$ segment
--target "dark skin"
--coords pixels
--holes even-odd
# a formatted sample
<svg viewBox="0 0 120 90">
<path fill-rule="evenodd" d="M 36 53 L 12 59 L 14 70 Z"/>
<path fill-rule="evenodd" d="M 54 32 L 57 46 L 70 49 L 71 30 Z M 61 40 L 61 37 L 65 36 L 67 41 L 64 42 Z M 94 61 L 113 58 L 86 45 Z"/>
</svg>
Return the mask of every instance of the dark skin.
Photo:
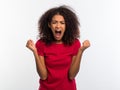
<svg viewBox="0 0 120 90">
<path fill-rule="evenodd" d="M 47 78 L 47 70 L 45 64 L 44 57 L 39 55 L 38 56 L 37 50 L 33 41 L 32 40 L 28 40 L 26 46 L 28 48 L 33 52 L 35 58 L 37 71 L 42 80 L 48 79 Z M 76 56 L 73 56 L 71 66 L 69 70 L 69 79 L 72 79 L 70 80 L 74 79 L 77 74 L 79 70 L 82 56 L 83 52 L 90 46 L 90 42 L 87 40 L 85 40 L 82 44 L 81 48 L 79 48 L 79 50 Z"/>
<path fill-rule="evenodd" d="M 63 37 L 66 26 L 65 27 L 65 22 L 64 18 L 60 15 L 56 15 L 52 18 L 52 22 L 47 25 L 51 28 L 51 29 L 53 33 L 54 37 L 56 41 L 55 41 L 57 44 L 62 43 L 62 37 Z M 47 78 L 47 70 L 46 68 L 44 56 L 42 56 L 38 55 L 37 50 L 33 41 L 32 40 L 28 40 L 26 46 L 26 47 L 32 51 L 35 58 L 36 65 L 37 71 L 39 75 L 42 80 L 46 80 Z M 69 77 L 67 77 L 71 80 L 74 79 L 77 74 L 79 71 L 81 61 L 83 52 L 89 47 L 90 47 L 90 43 L 89 40 L 85 40 L 82 44 L 82 45 L 79 49 L 77 55 L 72 57 L 72 62 L 68 73 L 69 75 Z M 61 31 L 61 34 L 57 34 L 55 33 L 56 29 L 57 31 Z"/>
</svg>

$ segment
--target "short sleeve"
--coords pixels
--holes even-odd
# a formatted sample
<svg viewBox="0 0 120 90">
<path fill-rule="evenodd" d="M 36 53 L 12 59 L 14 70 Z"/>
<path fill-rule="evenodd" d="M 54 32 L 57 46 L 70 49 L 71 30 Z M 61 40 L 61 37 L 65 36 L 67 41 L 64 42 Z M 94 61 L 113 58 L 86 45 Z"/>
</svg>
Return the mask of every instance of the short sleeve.
<svg viewBox="0 0 120 90">
<path fill-rule="evenodd" d="M 45 44 L 40 40 L 38 40 L 35 45 L 36 45 L 37 50 L 38 54 L 39 55 L 44 56 L 44 46 Z"/>
<path fill-rule="evenodd" d="M 81 44 L 79 40 L 77 38 L 74 43 L 73 50 L 73 56 L 77 55 L 77 53 L 79 49 L 81 46 Z"/>
</svg>

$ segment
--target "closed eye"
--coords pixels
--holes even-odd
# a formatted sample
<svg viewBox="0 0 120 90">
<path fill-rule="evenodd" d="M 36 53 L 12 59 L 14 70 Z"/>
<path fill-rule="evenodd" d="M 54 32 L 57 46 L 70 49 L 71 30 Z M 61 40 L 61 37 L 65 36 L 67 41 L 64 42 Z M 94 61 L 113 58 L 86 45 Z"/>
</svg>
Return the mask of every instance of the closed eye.
<svg viewBox="0 0 120 90">
<path fill-rule="evenodd" d="M 60 23 L 57 21 L 53 21 L 50 23 L 55 24 Z M 64 21 L 60 21 L 61 24 L 65 24 L 65 22 Z"/>
<path fill-rule="evenodd" d="M 57 23 L 57 21 L 53 21 L 50 23 L 55 24 Z"/>
</svg>

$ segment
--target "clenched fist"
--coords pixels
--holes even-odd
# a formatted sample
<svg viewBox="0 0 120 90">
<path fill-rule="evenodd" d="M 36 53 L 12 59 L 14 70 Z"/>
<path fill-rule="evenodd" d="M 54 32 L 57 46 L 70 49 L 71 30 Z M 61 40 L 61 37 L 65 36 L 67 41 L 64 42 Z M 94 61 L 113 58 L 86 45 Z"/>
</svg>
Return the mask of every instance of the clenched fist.
<svg viewBox="0 0 120 90">
<path fill-rule="evenodd" d="M 37 50 L 33 41 L 34 40 L 28 40 L 26 44 L 26 47 L 30 49 L 30 50 L 34 52 L 34 51 L 38 51 Z"/>
<path fill-rule="evenodd" d="M 89 47 L 90 47 L 90 43 L 89 40 L 85 40 L 82 44 L 81 48 L 80 49 L 84 51 L 86 49 Z"/>
</svg>

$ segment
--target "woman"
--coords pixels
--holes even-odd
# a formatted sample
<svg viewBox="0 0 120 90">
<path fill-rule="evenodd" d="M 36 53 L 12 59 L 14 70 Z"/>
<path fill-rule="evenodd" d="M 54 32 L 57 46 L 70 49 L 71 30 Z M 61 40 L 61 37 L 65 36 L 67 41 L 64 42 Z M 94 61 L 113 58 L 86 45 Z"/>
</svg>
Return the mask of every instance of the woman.
<svg viewBox="0 0 120 90">
<path fill-rule="evenodd" d="M 76 15 L 69 7 L 65 6 L 58 6 L 60 7 L 55 7 L 50 9 L 43 14 L 40 19 L 38 24 L 39 26 L 39 34 L 40 38 L 36 43 L 35 45 L 32 40 L 28 40 L 26 46 L 33 52 L 35 59 L 37 71 L 40 77 L 40 85 L 39 90 L 76 90 L 77 88 L 76 89 L 75 77 L 79 71 L 80 65 L 81 60 L 83 52 L 90 46 L 90 42 L 87 40 L 84 41 L 81 46 L 79 39 L 79 23 L 78 19 Z"/>
</svg>

